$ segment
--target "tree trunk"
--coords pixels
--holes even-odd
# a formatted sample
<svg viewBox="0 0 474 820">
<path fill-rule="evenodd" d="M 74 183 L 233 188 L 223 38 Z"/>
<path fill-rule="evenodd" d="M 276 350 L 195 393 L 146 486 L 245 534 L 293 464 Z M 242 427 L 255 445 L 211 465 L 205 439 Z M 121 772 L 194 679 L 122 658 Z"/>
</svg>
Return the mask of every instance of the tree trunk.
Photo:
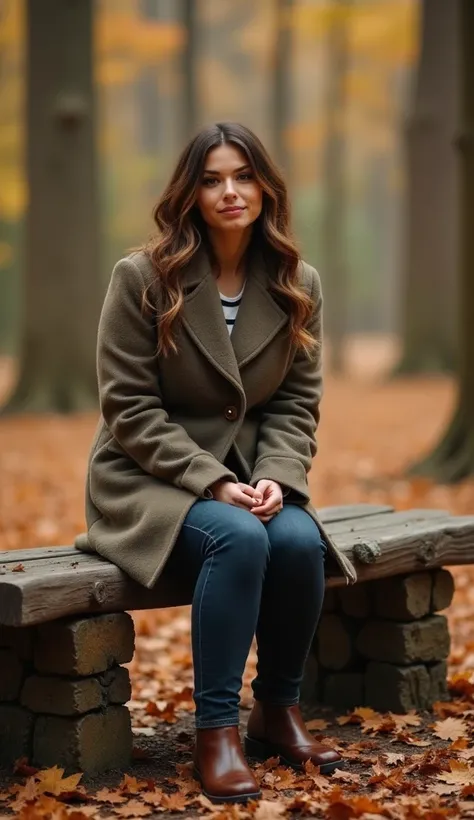
<svg viewBox="0 0 474 820">
<path fill-rule="evenodd" d="M 350 2 L 346 0 L 332 0 L 327 41 L 325 120 L 326 130 L 322 169 L 324 199 L 321 230 L 322 270 L 325 299 L 325 326 L 330 342 L 330 366 L 335 373 L 343 370 L 343 344 L 347 326 L 348 302 L 348 284 L 345 249 L 345 216 L 346 210 L 345 181 L 345 140 L 343 120 L 346 101 L 345 85 L 348 62 L 348 24 L 347 17 L 350 11 Z"/>
<path fill-rule="evenodd" d="M 92 71 L 92 42 L 93 0 L 66 2 L 62 0 L 28 0 L 27 85 L 27 170 L 29 193 L 26 232 L 26 265 L 24 287 L 23 322 L 19 381 L 5 412 L 76 411 L 97 405 L 95 342 L 101 296 L 98 255 L 98 211 L 94 128 L 95 116 Z"/>
<path fill-rule="evenodd" d="M 460 47 L 461 121 L 457 143 L 460 177 L 460 290 L 459 331 L 460 351 L 459 374 L 459 394 L 457 406 L 453 419 L 440 443 L 427 459 L 412 469 L 412 473 L 434 476 L 439 481 L 454 482 L 474 474 L 474 256 L 474 236 L 472 229 L 474 214 L 474 85 L 472 81 L 474 74 L 474 3 L 470 0 L 456 0 L 460 13 Z M 454 0 L 450 5 L 455 6 Z"/>
<path fill-rule="evenodd" d="M 184 84 L 183 103 L 184 108 L 183 115 L 183 125 L 185 142 L 196 133 L 198 125 L 198 86 L 197 63 L 197 38 L 198 0 L 183 0 L 184 4 L 183 24 L 186 32 L 186 42 L 183 57 L 183 80 Z"/>
<path fill-rule="evenodd" d="M 422 0 L 422 45 L 413 103 L 413 113 L 408 122 L 405 139 L 408 173 L 407 238 L 403 324 L 404 351 L 397 372 L 405 373 L 450 370 L 456 363 L 456 297 L 455 272 L 458 266 L 458 171 L 452 143 L 458 118 L 458 54 L 457 45 L 458 15 L 457 0 Z"/>
<path fill-rule="evenodd" d="M 291 172 L 290 163 L 290 153 L 288 149 L 287 130 L 291 117 L 291 79 L 292 57 L 292 38 L 291 15 L 293 7 L 293 0 L 275 0 L 275 32 L 273 76 L 272 126 L 274 146 L 276 160 L 282 171 L 286 173 L 288 179 Z"/>
</svg>

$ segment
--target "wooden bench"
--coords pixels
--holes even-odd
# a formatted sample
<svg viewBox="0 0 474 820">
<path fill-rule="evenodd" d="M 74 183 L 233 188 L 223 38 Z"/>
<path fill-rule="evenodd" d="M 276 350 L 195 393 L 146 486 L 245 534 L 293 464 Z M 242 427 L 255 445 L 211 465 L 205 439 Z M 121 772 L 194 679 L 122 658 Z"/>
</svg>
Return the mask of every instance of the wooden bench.
<svg viewBox="0 0 474 820">
<path fill-rule="evenodd" d="M 154 591 L 139 586 L 115 566 L 95 555 L 80 553 L 72 547 L 54 547 L 0 553 L 0 763 L 7 764 L 23 756 L 42 767 L 56 764 L 89 772 L 126 766 L 131 755 L 132 736 L 129 713 L 125 705 L 130 698 L 129 670 L 120 665 L 131 661 L 134 650 L 134 628 L 128 611 L 190 604 L 192 589 L 179 588 L 164 572 Z M 449 636 L 446 618 L 436 613 L 450 605 L 454 587 L 451 574 L 442 567 L 474 562 L 474 517 L 456 517 L 438 510 L 393 511 L 389 506 L 360 505 L 321 509 L 321 517 L 338 546 L 354 560 L 358 573 L 358 584 L 347 588 L 342 579 L 328 578 L 324 609 L 307 666 L 302 695 L 306 702 L 328 704 L 344 709 L 367 704 L 379 710 L 405 711 L 411 708 L 429 708 L 435 700 L 446 697 L 446 662 L 449 650 Z"/>
</svg>

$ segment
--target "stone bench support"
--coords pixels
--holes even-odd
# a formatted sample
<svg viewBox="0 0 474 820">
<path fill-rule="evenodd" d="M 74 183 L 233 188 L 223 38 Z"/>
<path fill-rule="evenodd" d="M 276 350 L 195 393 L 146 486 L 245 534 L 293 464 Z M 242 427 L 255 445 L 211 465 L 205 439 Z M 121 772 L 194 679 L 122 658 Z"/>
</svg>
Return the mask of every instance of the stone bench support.
<svg viewBox="0 0 474 820">
<path fill-rule="evenodd" d="M 130 698 L 131 690 L 128 670 L 119 665 L 132 660 L 134 649 L 134 630 L 132 618 L 124 612 L 103 615 L 61 619 L 35 627 L 0 627 L 0 764 L 11 764 L 23 756 L 39 767 L 58 765 L 70 770 L 92 773 L 127 766 L 131 760 L 132 736 L 129 711 L 124 705 Z"/>
<path fill-rule="evenodd" d="M 319 703 L 344 709 L 367 705 L 378 711 L 406 712 L 411 709 L 429 709 L 435 701 L 447 698 L 447 663 L 450 641 L 446 617 L 435 613 L 450 606 L 454 590 L 453 578 L 447 570 L 439 569 L 369 581 L 350 587 L 327 590 L 321 619 L 307 665 L 302 694 L 306 707 Z"/>
</svg>

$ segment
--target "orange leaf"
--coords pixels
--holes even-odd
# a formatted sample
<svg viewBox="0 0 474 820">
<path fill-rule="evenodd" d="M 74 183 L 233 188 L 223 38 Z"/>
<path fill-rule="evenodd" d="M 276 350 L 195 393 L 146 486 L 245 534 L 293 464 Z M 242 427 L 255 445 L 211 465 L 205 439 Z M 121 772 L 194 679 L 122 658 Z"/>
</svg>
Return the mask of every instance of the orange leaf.
<svg viewBox="0 0 474 820">
<path fill-rule="evenodd" d="M 125 818 L 130 817 L 144 817 L 150 815 L 152 812 L 152 808 L 143 804 L 141 801 L 134 799 L 126 802 L 126 804 L 114 809 L 115 814 Z"/>
<path fill-rule="evenodd" d="M 40 793 L 48 793 L 56 796 L 66 792 L 74 792 L 77 786 L 82 777 L 82 773 L 75 774 L 63 779 L 64 769 L 54 766 L 52 768 L 38 772 L 36 776 L 38 783 L 38 789 Z"/>
</svg>

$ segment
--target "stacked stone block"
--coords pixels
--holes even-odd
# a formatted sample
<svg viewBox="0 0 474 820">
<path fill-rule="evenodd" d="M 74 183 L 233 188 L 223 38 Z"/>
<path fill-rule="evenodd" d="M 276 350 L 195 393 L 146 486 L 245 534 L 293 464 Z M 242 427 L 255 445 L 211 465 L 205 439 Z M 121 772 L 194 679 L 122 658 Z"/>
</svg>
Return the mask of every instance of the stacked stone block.
<svg viewBox="0 0 474 820">
<path fill-rule="evenodd" d="M 59 765 L 67 769 L 92 773 L 128 765 L 131 756 L 132 738 L 129 711 L 124 705 L 130 698 L 130 681 L 128 671 L 119 665 L 132 660 L 134 649 L 134 631 L 132 618 L 126 612 L 94 616 L 62 619 L 35 627 L 10 628 L 0 626 L 0 764 L 9 764 L 23 756 L 37 766 Z"/>
<path fill-rule="evenodd" d="M 436 614 L 450 605 L 454 590 L 454 582 L 448 570 L 440 569 L 370 581 L 339 589 L 329 588 L 326 593 L 322 614 L 306 670 L 302 691 L 302 699 L 308 707 L 320 702 L 343 710 L 365 705 L 380 711 L 406 712 L 411 709 L 429 709 L 435 701 L 447 698 L 446 675 L 450 641 L 446 617 Z"/>
</svg>

